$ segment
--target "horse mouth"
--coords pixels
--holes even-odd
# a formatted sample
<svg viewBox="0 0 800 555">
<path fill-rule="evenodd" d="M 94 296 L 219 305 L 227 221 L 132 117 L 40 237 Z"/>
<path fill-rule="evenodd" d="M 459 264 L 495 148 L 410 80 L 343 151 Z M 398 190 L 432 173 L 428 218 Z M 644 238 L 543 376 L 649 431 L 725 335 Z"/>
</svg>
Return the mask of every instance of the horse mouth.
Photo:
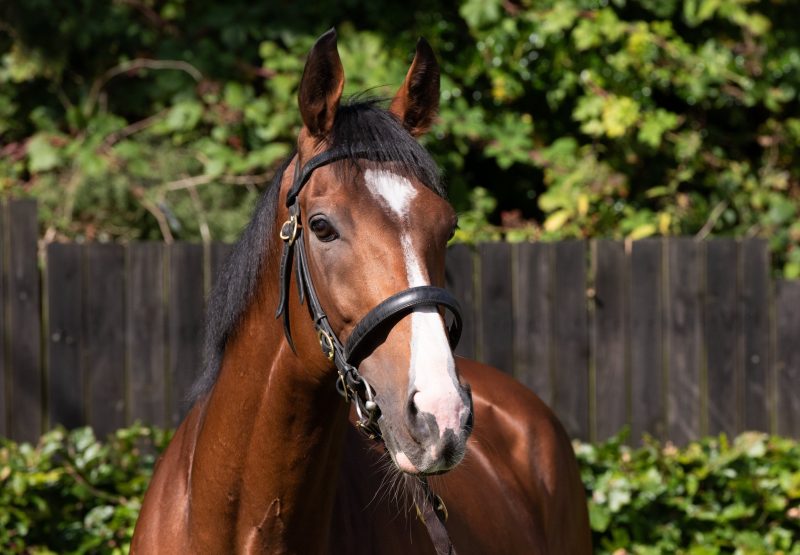
<svg viewBox="0 0 800 555">
<path fill-rule="evenodd" d="M 384 434 L 386 448 L 396 468 L 406 474 L 416 476 L 430 476 L 443 474 L 452 470 L 460 464 L 466 453 L 466 442 L 469 434 L 466 430 L 457 436 L 453 431 L 448 429 L 442 437 L 438 438 L 434 445 L 426 447 L 413 441 L 403 442 L 402 447 L 392 434 Z"/>
</svg>

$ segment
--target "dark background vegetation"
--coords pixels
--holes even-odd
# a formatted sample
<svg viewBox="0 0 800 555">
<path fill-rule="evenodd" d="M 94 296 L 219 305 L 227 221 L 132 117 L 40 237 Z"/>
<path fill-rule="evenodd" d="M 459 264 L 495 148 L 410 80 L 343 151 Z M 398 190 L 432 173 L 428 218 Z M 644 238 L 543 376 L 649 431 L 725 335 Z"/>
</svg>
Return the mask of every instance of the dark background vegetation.
<svg viewBox="0 0 800 555">
<path fill-rule="evenodd" d="M 795 0 L 494 0 L 375 2 L 347 0 L 337 2 L 170 0 L 7 0 L 0 2 L 0 188 L 5 197 L 36 197 L 46 241 L 233 240 L 247 221 L 255 200 L 292 147 L 300 124 L 295 97 L 305 55 L 317 36 L 335 25 L 348 78 L 346 92 L 390 96 L 402 81 L 418 36 L 426 36 L 438 54 L 443 72 L 441 118 L 425 142 L 444 170 L 462 224 L 455 240 L 468 242 L 603 237 L 636 239 L 656 235 L 766 237 L 770 241 L 776 274 L 800 278 L 800 101 L 800 7 Z M 598 553 L 800 553 L 800 459 L 797 442 L 747 433 L 734 440 L 713 437 L 681 448 L 653 443 L 632 450 L 615 439 L 601 445 L 577 444 Z M 157 450 L 163 448 L 170 434 L 136 425 L 99 443 L 89 429 L 50 431 L 35 447 L 0 439 L 0 551 L 11 553 L 125 553 Z"/>
<path fill-rule="evenodd" d="M 418 36 L 425 36 L 438 52 L 443 72 L 441 119 L 426 143 L 444 169 L 455 206 L 462 213 L 460 241 L 555 239 L 569 237 L 640 237 L 679 234 L 769 237 L 777 271 L 787 277 L 800 277 L 800 169 L 794 155 L 800 142 L 800 39 L 798 2 L 790 0 L 612 0 L 416 2 L 327 2 L 171 0 L 28 0 L 0 4 L 0 185 L 6 195 L 38 197 L 47 237 L 94 240 L 175 239 L 233 240 L 246 221 L 255 196 L 268 182 L 278 162 L 290 151 L 299 126 L 295 97 L 305 54 L 318 34 L 335 24 L 348 80 L 347 91 L 391 95 L 404 77 Z"/>
</svg>

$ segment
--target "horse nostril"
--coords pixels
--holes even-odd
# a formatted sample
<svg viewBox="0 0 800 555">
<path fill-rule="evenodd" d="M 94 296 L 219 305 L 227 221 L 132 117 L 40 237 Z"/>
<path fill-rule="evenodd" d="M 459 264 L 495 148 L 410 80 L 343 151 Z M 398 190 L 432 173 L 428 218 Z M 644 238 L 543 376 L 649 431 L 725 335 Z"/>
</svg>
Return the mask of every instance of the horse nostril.
<svg viewBox="0 0 800 555">
<path fill-rule="evenodd" d="M 474 421 L 474 413 L 472 395 L 470 386 L 467 384 L 462 384 L 460 390 L 461 399 L 466 409 L 466 414 L 462 416 L 462 421 L 464 428 L 468 434 L 472 432 Z"/>
<path fill-rule="evenodd" d="M 474 418 L 472 407 L 470 406 L 469 410 L 468 411 L 466 421 L 464 427 L 464 428 L 469 434 L 473 430 Z"/>
<path fill-rule="evenodd" d="M 409 432 L 414 439 L 421 443 L 427 440 L 432 432 L 431 421 L 435 427 L 435 419 L 433 415 L 426 413 L 421 413 L 415 399 L 419 392 L 413 390 L 408 397 L 406 405 L 406 416 Z M 436 430 L 438 436 L 438 427 Z"/>
<path fill-rule="evenodd" d="M 414 397 L 416 394 L 416 392 L 412 392 L 409 396 L 407 403 L 407 414 L 411 419 L 415 418 L 418 414 L 419 410 L 415 402 Z"/>
</svg>

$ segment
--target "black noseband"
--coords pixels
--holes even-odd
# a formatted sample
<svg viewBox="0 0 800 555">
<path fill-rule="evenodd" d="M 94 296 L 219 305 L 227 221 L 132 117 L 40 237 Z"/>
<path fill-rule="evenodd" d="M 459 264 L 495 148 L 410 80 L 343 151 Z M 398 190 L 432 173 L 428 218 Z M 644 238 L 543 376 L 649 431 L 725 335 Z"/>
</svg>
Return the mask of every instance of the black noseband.
<svg viewBox="0 0 800 555">
<path fill-rule="evenodd" d="M 448 337 L 451 348 L 455 348 L 460 338 L 462 327 L 460 307 L 455 299 L 446 290 L 431 286 L 418 286 L 400 292 L 384 300 L 370 311 L 355 327 L 347 340 L 345 352 L 349 363 L 354 364 L 360 354 L 360 348 L 366 344 L 366 340 L 372 336 L 385 323 L 398 320 L 420 306 L 441 306 L 447 308 L 452 314 L 454 318 L 448 330 Z"/>
<path fill-rule="evenodd" d="M 296 276 L 301 304 L 307 298 L 309 311 L 315 326 L 324 355 L 335 364 L 338 371 L 337 389 L 347 400 L 354 400 L 359 418 L 358 425 L 372 438 L 381 437 L 377 422 L 379 410 L 374 400 L 374 392 L 357 370 L 358 363 L 366 356 L 368 344 L 374 346 L 379 335 L 387 333 L 403 317 L 418 307 L 444 307 L 452 313 L 453 321 L 448 330 L 449 344 L 454 350 L 461 335 L 462 325 L 459 305 L 455 298 L 444 289 L 432 286 L 413 287 L 390 296 L 375 307 L 356 325 L 349 337 L 345 348 L 332 329 L 314 288 L 309 270 L 303 237 L 298 196 L 314 170 L 330 163 L 347 158 L 375 159 L 362 149 L 349 151 L 339 150 L 326 151 L 310 159 L 301 169 L 296 161 L 293 183 L 286 200 L 290 218 L 282 226 L 280 235 L 284 243 L 280 271 L 280 299 L 275 318 L 283 315 L 285 336 L 293 350 L 288 309 L 288 294 L 291 278 L 293 259 L 296 259 Z"/>
</svg>

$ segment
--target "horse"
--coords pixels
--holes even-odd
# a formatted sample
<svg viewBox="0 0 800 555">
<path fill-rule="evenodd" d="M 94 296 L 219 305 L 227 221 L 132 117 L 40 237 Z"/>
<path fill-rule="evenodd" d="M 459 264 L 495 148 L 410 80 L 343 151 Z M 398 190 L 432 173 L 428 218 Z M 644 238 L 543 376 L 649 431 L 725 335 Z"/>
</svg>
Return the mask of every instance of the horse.
<svg viewBox="0 0 800 555">
<path fill-rule="evenodd" d="M 131 553 L 442 554 L 589 554 L 591 543 L 584 489 L 568 435 L 550 409 L 532 392 L 499 370 L 452 354 L 461 329 L 458 303 L 444 290 L 446 246 L 458 222 L 447 200 L 439 169 L 417 139 L 430 129 L 438 111 L 440 70 L 432 47 L 422 38 L 403 83 L 390 102 L 361 96 L 342 102 L 344 75 L 333 29 L 321 36 L 309 52 L 297 98 L 303 123 L 294 153 L 282 164 L 271 186 L 265 191 L 210 296 L 205 341 L 205 367 L 194 391 L 194 404 L 157 463 L 133 535 Z"/>
</svg>

